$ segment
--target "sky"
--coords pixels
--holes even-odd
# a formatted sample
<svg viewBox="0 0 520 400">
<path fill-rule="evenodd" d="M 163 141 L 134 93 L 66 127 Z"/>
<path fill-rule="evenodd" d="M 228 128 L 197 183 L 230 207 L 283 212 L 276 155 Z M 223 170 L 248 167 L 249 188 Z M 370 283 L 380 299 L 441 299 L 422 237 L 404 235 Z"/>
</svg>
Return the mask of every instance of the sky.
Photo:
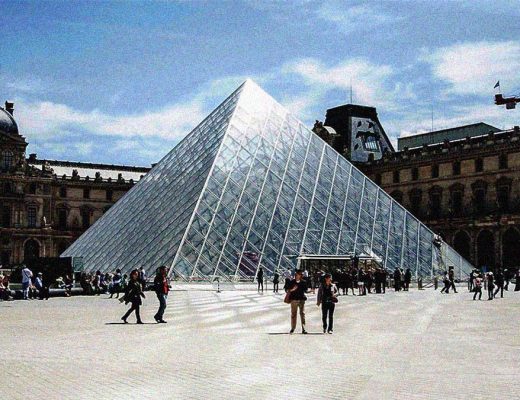
<svg viewBox="0 0 520 400">
<path fill-rule="evenodd" d="M 266 1 L 254 0 L 216 1 L 0 1 L 0 101 L 13 100 L 20 133 L 30 142 L 26 153 L 38 153 L 38 158 L 146 166 L 157 162 L 247 78 L 251 78 L 311 128 L 315 120 L 324 120 L 326 109 L 350 102 L 351 88 L 354 103 L 376 107 L 381 123 L 395 144 L 398 137 L 429 131 L 436 130 L 483 121 L 504 130 L 520 123 L 520 109 L 508 110 L 493 104 L 494 86 L 499 79 L 503 94 L 520 94 L 520 9 L 518 1 Z"/>
</svg>

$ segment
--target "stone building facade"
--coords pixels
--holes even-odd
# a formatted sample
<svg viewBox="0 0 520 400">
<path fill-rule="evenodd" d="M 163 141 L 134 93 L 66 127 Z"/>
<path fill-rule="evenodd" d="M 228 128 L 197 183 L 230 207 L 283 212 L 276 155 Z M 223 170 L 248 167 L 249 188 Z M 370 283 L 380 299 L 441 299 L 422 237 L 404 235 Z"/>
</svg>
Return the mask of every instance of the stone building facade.
<svg viewBox="0 0 520 400">
<path fill-rule="evenodd" d="M 368 162 L 359 166 L 368 176 L 436 232 L 462 255 L 476 266 L 496 267 L 501 266 L 510 268 L 520 266 L 520 131 L 517 125 L 514 129 L 502 131 L 491 130 L 487 134 L 452 140 L 448 131 L 442 143 L 424 144 L 419 147 L 403 149 L 393 153 L 387 152 L 382 159 Z"/>
<path fill-rule="evenodd" d="M 398 152 L 385 144 L 388 140 L 378 119 L 375 108 L 346 105 L 327 110 L 325 122 L 316 121 L 313 131 L 344 156 L 350 159 L 350 154 L 342 144 L 353 141 L 359 118 L 368 119 L 368 125 L 379 126 L 379 142 L 369 146 L 360 146 L 357 151 L 366 153 L 359 156 L 356 166 L 453 247 L 470 262 L 477 266 L 496 267 L 520 267 L 520 131 L 518 125 L 509 130 L 502 130 L 482 122 L 413 136 L 399 139 Z"/>
<path fill-rule="evenodd" d="M 38 159 L 35 153 L 26 158 L 27 141 L 19 132 L 14 116 L 13 103 L 5 102 L 5 108 L 0 107 L 0 263 L 5 268 L 36 257 L 56 257 L 61 253 L 135 184 L 150 169 L 143 167 L 121 166 Z"/>
</svg>

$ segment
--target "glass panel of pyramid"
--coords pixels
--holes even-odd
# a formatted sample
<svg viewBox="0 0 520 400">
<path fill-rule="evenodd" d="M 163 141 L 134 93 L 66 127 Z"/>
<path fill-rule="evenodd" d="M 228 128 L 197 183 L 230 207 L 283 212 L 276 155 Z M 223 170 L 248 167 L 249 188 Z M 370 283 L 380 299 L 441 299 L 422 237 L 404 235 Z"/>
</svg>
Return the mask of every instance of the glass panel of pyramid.
<svg viewBox="0 0 520 400">
<path fill-rule="evenodd" d="M 188 280 L 223 278 L 232 280 L 253 277 L 261 265 L 269 276 L 276 270 L 282 272 L 296 268 L 302 256 L 310 255 L 314 257 L 363 255 L 377 261 L 391 271 L 398 267 L 411 270 L 417 277 L 428 277 L 453 265 L 458 276 L 470 273 L 472 266 L 446 244 L 434 246 L 434 234 L 355 167 L 306 127 L 253 82 L 249 80 L 242 85 L 169 153 L 132 189 L 70 247 L 62 256 L 83 258 L 84 269 L 108 271 L 119 268 L 126 272 L 141 266 L 151 270 L 166 264 L 176 276 Z"/>
</svg>

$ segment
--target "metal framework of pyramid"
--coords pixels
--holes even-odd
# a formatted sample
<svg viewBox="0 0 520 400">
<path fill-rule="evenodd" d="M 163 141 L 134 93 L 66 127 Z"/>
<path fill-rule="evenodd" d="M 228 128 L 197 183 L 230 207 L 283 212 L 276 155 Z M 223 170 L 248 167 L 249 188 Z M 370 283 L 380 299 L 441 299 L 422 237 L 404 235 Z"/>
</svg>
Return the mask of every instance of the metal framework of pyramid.
<svg viewBox="0 0 520 400">
<path fill-rule="evenodd" d="M 185 279 L 234 279 L 254 276 L 260 265 L 269 275 L 275 271 L 294 270 L 301 254 L 324 255 L 366 254 L 379 259 L 390 272 L 397 267 L 410 268 L 417 277 L 428 277 L 452 265 L 459 276 L 469 273 L 473 266 L 446 244 L 434 246 L 434 234 L 386 193 L 299 121 L 253 82 L 249 80 L 243 84 L 175 147 L 137 184 L 71 246 L 62 257 L 82 257 L 85 271 L 110 271 L 120 268 L 125 272 L 141 266 L 151 270 L 165 264 L 179 277 Z"/>
</svg>

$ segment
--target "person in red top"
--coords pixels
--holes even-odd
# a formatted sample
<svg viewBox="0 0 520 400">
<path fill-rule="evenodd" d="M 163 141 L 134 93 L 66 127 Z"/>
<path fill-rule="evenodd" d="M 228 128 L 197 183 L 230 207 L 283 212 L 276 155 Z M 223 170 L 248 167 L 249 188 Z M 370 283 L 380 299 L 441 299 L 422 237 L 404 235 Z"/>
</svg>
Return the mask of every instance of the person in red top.
<svg viewBox="0 0 520 400">
<path fill-rule="evenodd" d="M 168 296 L 169 290 L 169 284 L 167 276 L 168 274 L 168 270 L 166 266 L 162 266 L 157 269 L 157 274 L 154 280 L 154 288 L 157 296 L 159 300 L 159 308 L 157 312 L 154 317 L 157 323 L 167 323 L 163 318 L 164 312 L 166 308 L 166 301 Z"/>
</svg>

